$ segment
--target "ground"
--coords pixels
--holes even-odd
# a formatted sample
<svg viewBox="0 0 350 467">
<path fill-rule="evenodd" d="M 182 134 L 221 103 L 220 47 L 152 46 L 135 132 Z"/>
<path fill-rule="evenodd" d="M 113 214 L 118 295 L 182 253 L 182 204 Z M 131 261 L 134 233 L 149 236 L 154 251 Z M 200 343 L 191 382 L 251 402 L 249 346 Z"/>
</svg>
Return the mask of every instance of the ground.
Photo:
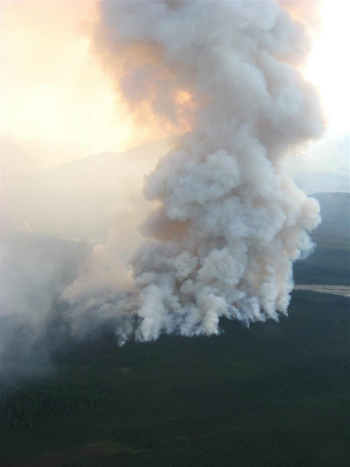
<svg viewBox="0 0 350 467">
<path fill-rule="evenodd" d="M 28 466 L 156 466 L 276 466 L 348 466 L 350 457 L 349 351 L 348 340 L 350 328 L 348 298 L 305 291 L 295 291 L 288 319 L 283 317 L 279 323 L 253 324 L 249 330 L 236 321 L 223 323 L 224 332 L 221 336 L 189 338 L 177 336 L 164 336 L 158 342 L 139 344 L 130 343 L 119 349 L 106 335 L 103 347 L 93 343 L 76 349 L 73 355 L 62 357 L 50 379 L 23 384 L 2 403 L 1 465 L 41 457 L 47 458 L 19 465 Z"/>
<path fill-rule="evenodd" d="M 2 388 L 0 404 L 0 466 L 9 464 L 25 467 L 120 467 L 222 466 L 233 467 L 350 467 L 350 402 L 349 343 L 350 321 L 349 297 L 304 290 L 294 290 L 288 317 L 282 317 L 279 322 L 255 323 L 248 329 L 238 322 L 225 320 L 221 323 L 223 331 L 219 336 L 187 338 L 179 336 L 163 336 L 156 342 L 137 344 L 132 342 L 118 348 L 112 332 L 105 331 L 97 340 L 61 349 L 54 356 L 54 363 L 49 372 L 36 372 L 36 379 L 16 381 L 10 389 Z M 317 234 L 318 247 L 314 255 L 295 266 L 295 280 L 298 285 L 322 285 L 349 286 L 349 251 L 345 236 L 337 237 L 326 229 Z"/>
</svg>

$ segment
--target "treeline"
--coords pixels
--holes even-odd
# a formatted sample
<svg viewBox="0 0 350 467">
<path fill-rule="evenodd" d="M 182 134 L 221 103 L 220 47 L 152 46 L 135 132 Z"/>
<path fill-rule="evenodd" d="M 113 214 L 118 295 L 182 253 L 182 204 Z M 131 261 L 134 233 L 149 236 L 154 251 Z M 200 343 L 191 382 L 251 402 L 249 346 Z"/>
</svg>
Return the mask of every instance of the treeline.
<svg viewBox="0 0 350 467">
<path fill-rule="evenodd" d="M 30 428 L 34 428 L 47 421 L 69 414 L 74 414 L 83 410 L 95 408 L 99 399 L 99 395 L 95 393 L 81 390 L 75 386 L 70 387 L 69 385 L 61 386 L 54 386 L 50 384 L 44 384 L 38 385 L 32 384 L 12 391 L 4 390 L 0 391 L 0 424 L 2 428 L 11 429 L 15 429 L 23 427 Z"/>
</svg>

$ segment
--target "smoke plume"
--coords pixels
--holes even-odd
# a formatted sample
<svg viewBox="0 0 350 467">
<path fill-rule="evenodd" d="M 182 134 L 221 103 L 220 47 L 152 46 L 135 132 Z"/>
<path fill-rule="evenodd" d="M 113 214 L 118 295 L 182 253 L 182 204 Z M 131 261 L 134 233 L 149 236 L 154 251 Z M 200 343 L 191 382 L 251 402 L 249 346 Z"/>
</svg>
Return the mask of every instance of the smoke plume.
<svg viewBox="0 0 350 467">
<path fill-rule="evenodd" d="M 220 317 L 235 318 L 246 324 L 256 321 L 277 320 L 280 314 L 286 315 L 292 288 L 292 264 L 313 246 L 308 234 L 320 222 L 318 202 L 302 193 L 282 171 L 281 160 L 287 152 L 294 151 L 307 141 L 321 136 L 323 125 L 318 99 L 311 85 L 303 79 L 299 68 L 305 60 L 310 44 L 304 27 L 275 1 L 101 1 L 99 8 L 99 18 L 95 33 L 95 49 L 105 68 L 115 79 L 116 87 L 135 116 L 167 129 L 187 130 L 177 138 L 173 148 L 145 180 L 144 195 L 155 207 L 140 227 L 144 239 L 130 260 L 132 281 L 123 281 L 119 248 L 112 234 L 106 245 L 99 247 L 85 274 L 69 287 L 64 294 L 76 308 L 76 315 L 85 315 L 98 306 L 101 316 L 115 316 L 117 331 L 122 341 L 134 334 L 137 340 L 153 340 L 163 333 L 180 333 L 184 335 L 218 334 Z M 106 286 L 91 287 L 91 278 L 99 255 L 114 271 Z M 111 250 L 115 254 L 110 259 L 106 258 Z"/>
</svg>

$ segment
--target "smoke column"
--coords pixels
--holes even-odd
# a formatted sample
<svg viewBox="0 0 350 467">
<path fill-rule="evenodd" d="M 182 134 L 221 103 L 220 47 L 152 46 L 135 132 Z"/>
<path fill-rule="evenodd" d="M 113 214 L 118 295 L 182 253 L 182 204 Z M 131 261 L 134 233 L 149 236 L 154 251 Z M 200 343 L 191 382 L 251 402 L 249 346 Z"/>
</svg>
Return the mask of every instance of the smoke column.
<svg viewBox="0 0 350 467">
<path fill-rule="evenodd" d="M 304 81 L 298 68 L 305 60 L 310 44 L 303 26 L 276 2 L 272 1 L 101 1 L 99 8 L 99 20 L 95 33 L 95 48 L 106 70 L 115 77 L 116 88 L 136 117 L 170 129 L 189 130 L 180 135 L 173 150 L 161 159 L 154 171 L 145 179 L 144 196 L 158 205 L 140 226 L 144 239 L 132 258 L 133 287 L 115 299 L 117 303 L 110 312 L 130 324 L 117 333 L 124 336 L 134 332 L 137 340 L 154 340 L 163 332 L 187 335 L 218 334 L 220 317 L 234 318 L 246 323 L 278 318 L 280 314 L 286 315 L 292 288 L 292 263 L 313 247 L 308 234 L 320 222 L 318 202 L 302 193 L 282 171 L 281 160 L 286 153 L 295 150 L 308 140 L 321 137 L 323 125 L 318 99 L 311 85 Z M 77 302 L 73 284 L 65 296 Z"/>
</svg>

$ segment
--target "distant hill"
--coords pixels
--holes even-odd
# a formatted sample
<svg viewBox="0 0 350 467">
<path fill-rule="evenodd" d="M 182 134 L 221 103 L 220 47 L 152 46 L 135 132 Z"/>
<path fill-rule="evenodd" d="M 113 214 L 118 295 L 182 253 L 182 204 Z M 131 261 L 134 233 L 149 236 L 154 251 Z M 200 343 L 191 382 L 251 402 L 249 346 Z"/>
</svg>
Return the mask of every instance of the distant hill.
<svg viewBox="0 0 350 467">
<path fill-rule="evenodd" d="M 107 152 L 90 156 L 61 166 L 51 170 L 43 171 L 28 175 L 18 183 L 13 183 L 6 191 L 6 207 L 8 212 L 27 221 L 33 229 L 44 234 L 68 238 L 86 238 L 105 239 L 109 232 L 116 216 L 135 216 L 135 212 L 144 214 L 150 205 L 142 198 L 143 177 L 152 170 L 160 158 L 170 149 L 172 138 L 167 138 L 162 140 L 140 146 L 121 153 Z"/>
<path fill-rule="evenodd" d="M 135 218 L 135 216 L 144 217 L 150 206 L 143 198 L 142 191 L 144 176 L 154 168 L 157 162 L 172 146 L 173 138 L 165 139 L 140 146 L 122 153 L 106 152 L 85 157 L 49 170 L 32 172 L 32 168 L 41 164 L 31 153 L 25 153 L 14 139 L 5 139 L 5 157 L 3 161 L 4 170 L 10 174 L 21 173 L 21 178 L 5 177 L 3 196 L 3 208 L 10 214 L 26 221 L 36 231 L 47 235 L 78 239 L 82 238 L 105 239 L 117 217 Z M 349 135 L 333 135 L 313 148 L 307 158 L 289 158 L 285 163 L 286 171 L 293 177 L 297 184 L 308 193 L 335 192 L 349 193 Z M 324 198 L 322 210 L 327 209 L 328 205 Z M 332 205 L 330 211 L 338 212 L 337 207 Z M 66 150 L 63 144 L 62 151 Z"/>
<path fill-rule="evenodd" d="M 350 151 L 349 134 L 342 135 L 329 135 L 318 143 L 307 153 L 307 157 L 290 157 L 286 160 L 285 165 L 286 170 L 293 178 L 299 187 L 309 194 L 323 192 L 350 192 Z"/>
<path fill-rule="evenodd" d="M 294 264 L 294 279 L 297 284 L 350 285 L 350 193 L 321 193 L 313 196 L 320 202 L 322 221 L 320 225 L 312 234 L 312 238 L 316 245 L 315 251 L 306 260 L 298 261 Z"/>
<path fill-rule="evenodd" d="M 25 150 L 14 141 L 9 138 L 1 138 L 1 173 L 2 183 L 6 183 L 7 180 L 16 177 L 20 177 L 39 170 L 40 166 L 40 162 L 39 158 Z"/>
<path fill-rule="evenodd" d="M 19 176 L 39 171 L 50 170 L 63 164 L 86 157 L 89 152 L 87 148 L 79 144 L 60 142 L 56 142 L 45 139 L 26 140 L 18 138 L 12 135 L 5 135 L 1 137 L 1 149 L 2 171 L 8 176 Z"/>
<path fill-rule="evenodd" d="M 320 204 L 322 221 L 319 227 L 313 232 L 312 236 L 320 248 L 337 248 L 350 249 L 350 239 L 349 235 L 350 231 L 350 193 L 319 193 L 312 196 L 320 202 Z"/>
</svg>

